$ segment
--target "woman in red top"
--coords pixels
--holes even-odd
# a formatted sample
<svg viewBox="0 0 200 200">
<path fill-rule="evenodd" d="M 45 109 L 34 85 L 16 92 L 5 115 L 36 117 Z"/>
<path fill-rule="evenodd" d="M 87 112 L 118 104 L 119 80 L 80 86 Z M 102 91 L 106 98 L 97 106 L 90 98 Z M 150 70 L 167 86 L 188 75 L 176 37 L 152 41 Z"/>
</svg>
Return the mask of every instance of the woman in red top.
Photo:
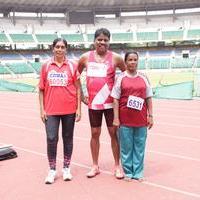
<svg viewBox="0 0 200 200">
<path fill-rule="evenodd" d="M 114 119 L 113 124 L 116 126 L 120 126 L 119 131 L 120 155 L 125 176 L 126 180 L 134 179 L 141 180 L 143 179 L 144 159 L 145 146 L 147 133 L 147 127 L 150 128 L 153 126 L 152 103 L 152 90 L 149 83 L 147 77 L 137 71 L 138 57 L 137 52 L 131 51 L 125 54 L 125 62 L 127 67 L 126 71 L 119 75 L 115 84 L 112 91 L 111 95 L 114 99 Z"/>
<path fill-rule="evenodd" d="M 53 183 L 56 176 L 56 161 L 59 125 L 61 120 L 62 126 L 62 133 L 64 153 L 63 174 L 63 180 L 71 180 L 72 176 L 70 170 L 70 164 L 73 147 L 73 140 L 74 122 L 80 120 L 81 114 L 80 86 L 79 76 L 77 72 L 77 66 L 74 62 L 69 61 L 65 55 L 67 50 L 67 41 L 61 38 L 58 38 L 53 41 L 53 58 L 42 65 L 40 76 L 39 89 L 39 93 L 40 113 L 42 121 L 45 123 L 47 138 L 47 152 L 49 163 L 50 169 L 48 175 L 45 180 L 45 184 L 49 184 Z"/>
</svg>

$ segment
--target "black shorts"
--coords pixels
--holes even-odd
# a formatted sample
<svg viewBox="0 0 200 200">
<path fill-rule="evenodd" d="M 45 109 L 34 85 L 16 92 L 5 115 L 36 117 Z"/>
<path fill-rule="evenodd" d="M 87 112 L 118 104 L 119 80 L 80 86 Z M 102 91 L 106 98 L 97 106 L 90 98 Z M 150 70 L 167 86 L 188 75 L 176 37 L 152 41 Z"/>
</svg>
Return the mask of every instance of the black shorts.
<svg viewBox="0 0 200 200">
<path fill-rule="evenodd" d="M 112 127 L 113 125 L 113 123 L 114 115 L 112 107 L 111 109 L 97 110 L 90 109 L 88 110 L 89 116 L 90 126 L 93 127 L 101 127 L 102 123 L 102 119 L 103 113 L 106 121 L 107 127 Z"/>
</svg>

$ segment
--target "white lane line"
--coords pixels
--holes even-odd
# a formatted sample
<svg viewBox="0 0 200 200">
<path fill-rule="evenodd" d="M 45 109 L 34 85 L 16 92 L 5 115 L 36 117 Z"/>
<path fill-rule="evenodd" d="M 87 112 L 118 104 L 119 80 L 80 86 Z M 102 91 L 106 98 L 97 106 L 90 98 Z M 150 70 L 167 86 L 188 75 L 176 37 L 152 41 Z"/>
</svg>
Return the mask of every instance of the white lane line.
<svg viewBox="0 0 200 200">
<path fill-rule="evenodd" d="M 187 160 L 193 161 L 200 162 L 200 159 L 198 158 L 194 158 L 186 156 L 179 155 L 175 154 L 173 154 L 162 152 L 150 150 L 145 151 L 148 153 L 150 153 L 157 154 L 165 156 L 177 158 Z M 76 139 L 84 141 L 90 141 L 90 139 L 79 137 L 73 137 Z M 102 144 L 110 145 L 110 144 L 109 142 L 101 141 L 99 142 Z"/>
<path fill-rule="evenodd" d="M 172 157 L 180 159 L 188 160 L 193 161 L 200 162 L 200 159 L 198 158 L 194 158 L 186 156 L 185 156 L 174 154 L 162 152 L 150 150 L 147 150 L 147 154 L 148 153 L 158 154 L 164 156 Z"/>
<path fill-rule="evenodd" d="M 162 189 L 164 189 L 171 192 L 174 192 L 188 196 L 195 197 L 193 198 L 198 198 L 198 199 L 200 198 L 200 194 L 188 192 L 183 190 L 177 189 L 172 187 L 164 186 L 166 185 L 161 185 L 156 183 L 145 181 L 146 182 L 142 182 L 147 185 L 148 185 Z"/>
<path fill-rule="evenodd" d="M 158 125 L 171 126 L 180 127 L 185 128 L 183 127 L 192 128 L 200 128 L 200 125 L 185 124 L 178 123 L 174 123 L 160 122 L 157 123 L 155 122 L 154 126 Z"/>
<path fill-rule="evenodd" d="M 151 133 L 147 133 L 150 134 L 152 136 L 158 136 L 170 138 L 184 140 L 190 140 L 196 142 L 200 142 L 200 139 L 195 138 L 191 137 L 177 136 L 174 135 L 174 136 L 166 134 L 157 133 L 153 133 L 153 130 Z"/>
<path fill-rule="evenodd" d="M 190 140 L 196 142 L 200 142 L 200 139 L 195 138 L 191 137 L 178 136 L 174 135 L 173 136 L 168 134 L 158 133 L 151 133 L 150 131 L 149 135 L 154 136 L 158 136 L 167 137 L 175 139 L 186 140 Z M 9 114 L 5 113 L 6 114 L 2 114 L 3 117 L 7 116 L 9 117 L 13 117 L 17 118 L 15 117 L 22 119 L 29 119 L 36 120 L 40 121 L 39 114 L 38 117 L 26 116 L 13 114 Z M 89 124 L 88 123 L 80 122 L 80 123 L 76 125 L 78 126 L 82 125 L 84 126 L 88 126 L 89 128 Z M 1 112 L 0 114 L 1 115 Z"/>
<path fill-rule="evenodd" d="M 154 126 L 159 125 L 164 126 L 162 125 L 167 126 L 183 127 L 192 128 L 200 128 L 200 125 L 194 124 L 195 125 L 190 124 L 180 123 L 176 123 L 160 122 L 155 122 Z M 3 110 L 3 109 L 7 110 L 5 109 L 14 110 L 19 110 L 30 111 L 38 114 L 38 118 L 39 120 L 39 110 L 35 109 L 25 108 L 17 107 L 13 108 L 9 107 L 1 107 L 0 105 L 0 109 Z M 25 119 L 28 117 L 22 115 L 20 116 L 21 115 L 11 114 L 7 114 L 5 111 L 4 113 L 0 113 L 0 115 L 5 116 L 16 117 L 20 118 Z M 199 117 L 192 117 L 191 118 L 195 120 L 193 121 L 196 122 L 199 120 Z M 89 123 L 85 123 L 81 122 L 82 126 L 83 125 L 89 126 Z M 27 118 L 37 119 L 36 117 L 31 117 L 31 115 Z M 187 119 L 190 118 L 189 116 L 188 118 L 187 116 Z M 181 116 L 178 117 L 181 118 Z M 171 118 L 171 115 L 170 116 Z"/>
<path fill-rule="evenodd" d="M 8 106 L 10 107 L 4 106 L 3 107 L 1 103 L 0 109 L 3 110 L 18 110 L 33 111 L 35 113 L 39 113 L 39 108 L 38 110 L 36 106 L 35 109 L 28 107 L 30 106 L 26 107 L 22 107 L 21 105 L 18 105 L 14 107 Z M 197 117 L 186 115 L 187 116 L 183 115 L 179 115 L 177 116 L 173 116 L 173 119 L 177 118 L 180 119 L 185 119 L 183 120 L 188 119 L 186 120 L 190 119 L 197 120 L 199 119 L 199 116 Z M 170 117 L 170 118 L 172 117 L 170 113 L 169 115 L 167 114 L 159 114 L 155 115 L 156 116 L 154 117 L 159 119 L 161 117 Z M 2 115 L 4 114 L 3 112 Z M 161 123 L 156 123 L 159 124 Z M 190 113 L 191 115 L 191 112 Z M 199 115 L 199 112 L 198 113 Z"/>
<path fill-rule="evenodd" d="M 152 153 L 161 155 L 165 156 L 172 157 L 180 159 L 188 160 L 193 161 L 200 162 L 200 159 L 198 158 L 194 158 L 186 156 L 179 155 L 175 154 L 173 154 L 162 152 L 150 150 L 145 151 L 148 153 Z M 44 132 L 38 129 L 32 129 L 21 126 L 17 126 L 3 123 L 0 122 L 0 125 L 6 126 L 10 127 L 15 128 L 26 130 L 31 132 L 35 132 L 42 133 Z M 74 135 L 74 139 L 85 141 L 90 141 L 90 138 L 86 138 L 75 136 Z M 102 141 L 99 142 L 102 144 L 110 145 L 110 142 Z"/>
<path fill-rule="evenodd" d="M 200 198 L 200 194 L 189 192 L 179 189 L 176 189 L 176 188 L 163 185 L 147 181 L 145 181 L 140 184 L 143 184 L 155 187 L 157 188 L 166 190 L 172 192 L 178 193 L 184 195 L 193 197 L 198 198 Z M 30 153 L 44 157 L 47 157 L 47 154 L 42 153 L 35 151 L 34 151 L 27 149 L 15 146 L 13 147 L 15 148 L 22 151 Z M 83 168 L 88 169 L 90 169 L 90 166 L 75 162 L 72 162 L 73 165 Z M 113 173 L 109 171 L 105 170 L 101 170 L 101 172 L 105 174 L 112 175 Z M 58 160 L 62 162 L 63 160 L 64 159 L 58 158 Z M 0 144 L 4 145 L 6 143 L 0 143 Z"/>
<path fill-rule="evenodd" d="M 26 111 L 30 111 L 36 113 L 34 112 L 39 113 L 39 107 L 38 105 L 38 109 L 26 108 L 20 107 L 22 106 L 14 107 L 14 108 L 9 106 L 9 107 L 0 106 L 0 109 L 3 110 L 13 110 L 11 111 L 16 110 L 18 110 L 23 111 L 21 110 Z"/>
<path fill-rule="evenodd" d="M 166 134 L 158 133 L 153 133 L 153 130 L 148 133 L 148 134 L 152 136 L 158 136 L 170 138 L 184 140 L 190 140 L 196 142 L 200 142 L 200 139 L 191 137 L 178 136 L 174 135 L 174 136 Z M 23 119 L 34 119 L 40 121 L 39 115 L 38 117 L 23 116 L 11 114 L 5 114 L 4 117 L 7 116 L 15 117 Z M 78 124 L 77 123 L 77 127 L 80 126 L 86 126 L 90 127 L 91 126 L 87 123 L 81 122 Z M 23 127 L 12 125 L 9 124 L 10 127 L 16 126 L 14 127 L 18 128 L 17 127 L 21 128 Z M 5 124 L 5 126 L 8 126 L 8 124 L 4 123 L 1 123 L 0 121 L 0 124 L 4 125 Z"/>
</svg>

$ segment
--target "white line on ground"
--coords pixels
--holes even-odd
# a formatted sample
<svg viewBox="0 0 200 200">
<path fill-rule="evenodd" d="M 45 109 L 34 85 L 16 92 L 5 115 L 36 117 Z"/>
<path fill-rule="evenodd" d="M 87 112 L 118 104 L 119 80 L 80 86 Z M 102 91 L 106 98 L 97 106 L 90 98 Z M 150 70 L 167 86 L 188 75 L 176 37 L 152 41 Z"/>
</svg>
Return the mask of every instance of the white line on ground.
<svg viewBox="0 0 200 200">
<path fill-rule="evenodd" d="M 190 140 L 196 142 L 200 142 L 200 139 L 198 139 L 191 137 L 178 136 L 174 135 L 173 136 L 168 134 L 164 134 L 151 132 L 152 133 L 148 133 L 152 136 L 158 136 L 170 138 L 184 140 Z"/>
<path fill-rule="evenodd" d="M 189 127 L 194 128 L 200 128 L 200 125 L 194 124 L 195 125 L 190 124 L 180 123 L 175 123 L 159 122 L 155 122 L 155 127 L 156 125 L 173 126 L 184 127 L 191 128 Z M 28 117 L 31 119 L 37 119 L 41 118 L 39 116 L 39 111 L 35 109 L 25 108 L 21 108 L 20 106 L 20 108 L 2 107 L 0 105 L 0 109 L 3 110 L 3 109 L 8 110 L 6 109 L 14 110 L 18 110 L 22 111 L 20 110 L 32 111 L 37 114 L 38 114 L 38 118 L 30 116 Z M 1 113 L 0 114 L 0 115 L 5 116 L 13 117 L 17 117 L 22 119 L 26 119 L 27 117 L 23 115 L 19 116 L 21 115 L 13 114 L 8 114 L 5 112 Z M 191 117 L 187 116 L 187 119 L 191 118 L 195 122 L 197 122 L 199 118 L 200 117 Z M 88 123 L 81 122 L 82 125 L 87 125 L 88 127 Z"/>
<path fill-rule="evenodd" d="M 172 157 L 180 159 L 188 160 L 193 161 L 200 162 L 200 159 L 198 158 L 194 158 L 186 156 L 175 154 L 173 154 L 162 152 L 150 150 L 147 150 L 147 153 L 152 153 L 161 155 L 165 156 Z M 4 123 L 1 123 L 0 121 L 0 125 L 6 126 L 10 127 L 15 128 L 26 130 L 32 132 L 37 132 L 41 133 L 44 132 L 38 129 L 32 129 L 21 126 L 17 126 Z M 76 136 L 73 138 L 76 139 L 84 141 L 90 141 L 90 138 L 84 138 Z M 110 145 L 110 143 L 105 141 L 101 141 L 100 143 L 103 144 Z"/>
<path fill-rule="evenodd" d="M 189 192 L 179 189 L 178 189 L 171 187 L 155 183 L 146 181 L 142 182 L 142 184 L 144 184 L 158 188 L 166 190 L 172 192 L 178 193 L 184 195 L 193 197 L 198 198 L 200 198 L 200 194 Z M 30 153 L 41 156 L 46 157 L 48 156 L 46 154 L 35 151 L 34 151 L 27 149 L 15 146 L 13 147 L 15 148 L 22 151 Z M 82 168 L 89 169 L 90 169 L 90 166 L 85 165 L 80 163 L 74 162 L 71 163 L 74 165 Z M 105 174 L 112 175 L 112 172 L 105 170 L 101 170 L 101 172 Z M 58 160 L 62 162 L 62 159 L 58 158 Z M 0 143 L 0 144 L 4 145 L 6 143 Z"/>
</svg>

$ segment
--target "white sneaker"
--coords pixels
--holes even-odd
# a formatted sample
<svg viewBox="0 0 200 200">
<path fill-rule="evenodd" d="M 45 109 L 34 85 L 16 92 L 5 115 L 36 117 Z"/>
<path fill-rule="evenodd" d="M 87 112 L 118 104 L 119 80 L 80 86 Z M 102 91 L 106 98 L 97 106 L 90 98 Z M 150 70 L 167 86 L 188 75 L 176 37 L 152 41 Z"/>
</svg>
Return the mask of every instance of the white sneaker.
<svg viewBox="0 0 200 200">
<path fill-rule="evenodd" d="M 45 184 L 52 184 L 54 182 L 56 175 L 56 170 L 51 170 L 53 169 L 49 170 L 47 177 L 45 179 Z"/>
<path fill-rule="evenodd" d="M 63 179 L 64 181 L 68 181 L 72 180 L 73 177 L 70 171 L 70 168 L 63 168 L 62 172 L 63 170 Z"/>
</svg>

